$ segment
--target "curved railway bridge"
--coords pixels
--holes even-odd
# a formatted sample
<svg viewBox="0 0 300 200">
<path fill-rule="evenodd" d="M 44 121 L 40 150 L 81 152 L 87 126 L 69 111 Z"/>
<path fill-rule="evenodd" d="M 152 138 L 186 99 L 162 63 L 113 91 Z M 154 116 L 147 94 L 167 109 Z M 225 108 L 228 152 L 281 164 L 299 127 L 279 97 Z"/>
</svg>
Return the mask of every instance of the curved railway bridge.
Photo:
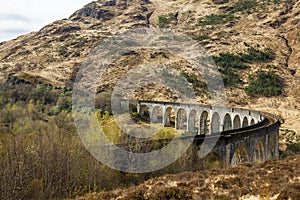
<svg viewBox="0 0 300 200">
<path fill-rule="evenodd" d="M 196 104 L 190 104 L 163 102 L 143 101 L 132 102 L 128 100 L 122 100 L 118 106 L 116 117 L 119 112 L 123 120 L 123 114 L 127 113 L 129 108 L 136 108 L 139 118 L 149 123 L 150 127 L 166 127 L 172 127 L 178 130 L 179 134 L 184 133 L 174 138 L 153 140 L 146 138 L 128 137 L 126 143 L 110 144 L 100 144 L 95 146 L 91 145 L 90 151 L 96 156 L 101 155 L 101 158 L 106 158 L 107 163 L 111 166 L 121 166 L 120 170 L 129 172 L 134 172 L 138 169 L 147 169 L 149 163 L 159 169 L 162 159 L 166 160 L 176 158 L 173 163 L 168 166 L 167 171 L 169 173 L 168 169 L 177 169 L 176 172 L 209 168 L 216 163 L 218 167 L 228 168 L 243 162 L 263 162 L 267 160 L 278 159 L 279 156 L 278 145 L 280 121 L 278 117 L 271 114 L 258 111 L 220 106 L 212 106 Z M 134 122 L 124 123 L 140 135 L 139 128 L 144 128 L 148 126 L 130 127 Z M 169 149 L 161 153 L 158 151 L 162 149 Z M 179 153 L 184 148 L 183 154 Z"/>
<path fill-rule="evenodd" d="M 194 144 L 199 150 L 205 138 L 206 141 L 213 140 L 218 137 L 217 142 L 211 147 L 211 153 L 216 155 L 220 160 L 223 167 L 227 167 L 236 165 L 242 162 L 262 162 L 273 159 L 278 159 L 279 154 L 278 145 L 280 121 L 278 117 L 271 114 L 258 111 L 236 108 L 217 106 L 211 106 L 195 104 L 188 104 L 164 102 L 142 101 L 137 101 L 137 112 L 151 123 L 159 123 L 166 127 L 173 127 L 179 130 L 184 130 L 193 134 L 194 140 Z"/>
</svg>

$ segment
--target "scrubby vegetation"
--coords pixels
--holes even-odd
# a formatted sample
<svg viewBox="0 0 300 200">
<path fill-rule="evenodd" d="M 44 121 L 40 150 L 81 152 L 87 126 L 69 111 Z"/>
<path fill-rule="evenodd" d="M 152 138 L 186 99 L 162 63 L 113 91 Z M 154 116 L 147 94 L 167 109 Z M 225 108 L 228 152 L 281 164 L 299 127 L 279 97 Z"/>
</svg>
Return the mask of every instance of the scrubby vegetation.
<svg viewBox="0 0 300 200">
<path fill-rule="evenodd" d="M 223 75 L 223 79 L 225 87 L 233 87 L 241 83 L 242 83 L 242 82 L 239 76 L 234 69 L 230 68 L 226 67 L 228 68 L 224 67 L 226 68 L 221 68 L 220 71 Z"/>
<path fill-rule="evenodd" d="M 198 25 L 201 26 L 205 26 L 212 25 L 212 26 L 229 23 L 229 22 L 233 22 L 239 19 L 239 17 L 235 14 L 239 12 L 245 13 L 249 13 L 259 5 L 257 1 L 253 0 L 243 0 L 241 1 L 237 1 L 233 6 L 228 8 L 228 11 L 224 13 L 212 14 L 211 14 L 199 19 L 198 21 Z"/>
<path fill-rule="evenodd" d="M 198 35 L 194 35 L 192 38 L 195 40 L 202 41 L 202 40 L 206 40 L 210 39 L 210 36 L 206 34 L 202 34 Z"/>
<path fill-rule="evenodd" d="M 164 15 L 158 16 L 158 24 L 160 28 L 168 28 L 170 25 L 170 23 L 175 21 L 176 19 L 175 15 L 176 16 L 174 13 L 169 13 L 168 15 Z"/>
<path fill-rule="evenodd" d="M 202 26 L 213 25 L 224 24 L 228 22 L 234 21 L 234 20 L 238 18 L 236 17 L 231 14 L 213 14 L 206 16 L 198 21 L 198 25 Z"/>
<path fill-rule="evenodd" d="M 269 71 L 263 71 L 261 70 L 249 76 L 249 84 L 250 85 L 245 88 L 245 92 L 250 96 L 277 96 L 282 94 L 283 92 L 283 79 L 279 76 L 273 72 Z"/>
<path fill-rule="evenodd" d="M 267 63 L 273 61 L 275 58 L 274 52 L 270 49 L 268 48 L 264 50 L 260 50 L 256 48 L 252 47 L 249 47 L 246 51 L 245 53 L 231 54 L 233 53 L 222 53 L 218 55 L 220 56 L 213 56 L 213 58 L 216 64 L 220 69 L 220 70 L 223 75 L 224 82 L 225 86 L 230 87 L 236 86 L 237 84 L 241 83 L 241 80 L 238 74 L 237 70 L 243 70 L 248 68 L 249 64 L 258 63 Z"/>
<path fill-rule="evenodd" d="M 118 197 L 118 199 L 204 199 L 240 199 L 244 196 L 244 199 L 278 199 L 276 200 L 290 199 L 295 200 L 300 199 L 300 182 L 298 176 L 300 172 L 299 169 L 300 155 L 277 161 L 268 161 L 262 164 L 254 163 L 246 163 L 230 169 L 221 169 L 207 170 L 199 172 L 187 172 L 174 175 L 167 175 L 149 180 L 138 186 L 127 188 L 123 190 L 118 190 L 110 192 L 92 193 L 82 197 L 77 198 L 78 200 L 101 199 L 113 199 Z"/>
<path fill-rule="evenodd" d="M 293 143 L 288 145 L 287 146 L 286 150 L 280 152 L 281 156 L 284 157 L 290 156 L 293 155 L 300 154 L 300 139 L 297 143 Z"/>
<path fill-rule="evenodd" d="M 259 5 L 257 1 L 255 0 L 243 0 L 239 1 L 233 5 L 233 9 L 231 11 L 232 13 L 237 12 L 249 12 L 253 9 Z"/>
<path fill-rule="evenodd" d="M 244 54 L 237 55 L 229 53 L 222 53 L 218 56 L 213 57 L 215 62 L 218 66 L 221 66 L 225 68 L 245 69 L 248 67 L 246 63 L 249 61 L 244 59 Z"/>
<path fill-rule="evenodd" d="M 191 74 L 184 72 L 181 73 L 189 83 L 191 83 L 194 90 L 195 92 L 196 90 L 196 95 L 198 96 L 202 95 L 202 94 L 207 92 L 208 89 L 206 83 L 202 81 L 199 80 L 200 75 L 199 77 L 194 74 Z"/>
<path fill-rule="evenodd" d="M 206 83 L 200 80 L 201 75 L 196 76 L 196 73 L 188 73 L 183 71 L 179 74 L 170 72 L 167 70 L 161 70 L 160 74 L 164 81 L 164 84 L 174 90 L 189 97 L 193 97 L 195 95 L 197 96 L 206 95 L 208 90 Z"/>
<path fill-rule="evenodd" d="M 70 54 L 68 51 L 67 47 L 65 46 L 60 46 L 57 50 L 58 54 L 63 57 L 68 57 Z"/>
</svg>

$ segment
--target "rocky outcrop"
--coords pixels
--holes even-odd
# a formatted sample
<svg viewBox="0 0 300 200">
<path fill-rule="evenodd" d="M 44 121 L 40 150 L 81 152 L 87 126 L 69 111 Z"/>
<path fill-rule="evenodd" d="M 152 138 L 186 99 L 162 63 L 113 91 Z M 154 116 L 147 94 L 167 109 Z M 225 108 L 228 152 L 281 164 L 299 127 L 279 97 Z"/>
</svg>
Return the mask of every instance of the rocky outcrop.
<svg viewBox="0 0 300 200">
<path fill-rule="evenodd" d="M 109 10 L 110 9 L 105 9 L 105 7 L 112 6 L 116 6 L 116 1 L 110 1 L 105 3 L 100 6 L 96 3 L 98 2 L 93 2 L 89 4 L 83 8 L 75 12 L 70 18 L 75 21 L 81 20 L 84 18 L 89 17 L 97 19 L 108 20 L 114 17 L 114 13 Z"/>
</svg>

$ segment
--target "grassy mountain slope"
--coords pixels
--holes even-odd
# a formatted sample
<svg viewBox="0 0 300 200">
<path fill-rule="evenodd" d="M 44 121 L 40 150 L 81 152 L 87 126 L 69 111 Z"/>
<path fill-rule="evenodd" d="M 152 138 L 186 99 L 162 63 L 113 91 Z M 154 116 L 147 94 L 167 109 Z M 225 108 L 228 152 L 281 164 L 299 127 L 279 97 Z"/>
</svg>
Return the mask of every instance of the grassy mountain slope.
<svg viewBox="0 0 300 200">
<path fill-rule="evenodd" d="M 14 74 L 21 77 L 25 74 L 59 86 L 67 85 L 71 87 L 79 67 L 91 50 L 101 41 L 122 30 L 140 27 L 155 27 L 170 28 L 188 34 L 208 50 L 211 55 L 226 60 L 221 54 L 229 54 L 230 56 L 243 55 L 249 58 L 241 60 L 247 66 L 243 69 L 235 68 L 231 66 L 225 68 L 220 61 L 220 69 L 228 83 L 227 92 L 228 104 L 264 110 L 280 114 L 286 121 L 285 126 L 298 132 L 300 128 L 294 122 L 299 122 L 299 50 L 299 1 L 288 0 L 266 1 L 255 0 L 233 1 L 190 0 L 186 1 L 166 1 L 162 0 L 144 1 L 129 1 L 113 0 L 111 1 L 96 1 L 75 12 L 70 18 L 57 21 L 44 27 L 39 31 L 0 44 L 0 80 L 5 81 L 8 75 Z M 249 75 L 261 69 L 270 71 L 280 76 L 284 81 L 284 89 L 279 96 L 266 98 L 261 96 L 249 97 L 243 89 L 249 84 Z M 117 73 L 121 68 L 132 64 L 132 57 L 121 59 L 121 66 L 116 65 L 114 69 Z M 149 52 L 138 52 L 142 60 L 140 64 L 144 62 L 149 62 Z M 102 84 L 106 86 L 105 90 L 109 90 L 114 84 L 113 80 Z M 267 59 L 259 53 L 268 51 L 273 58 Z M 142 99 L 153 99 L 154 92 L 150 92 L 148 96 L 143 94 Z M 168 90 L 160 87 L 152 87 L 166 94 Z M 173 61 L 177 55 L 173 57 L 162 62 Z M 106 79 L 110 80 L 114 73 L 110 73 Z M 181 68 L 185 69 L 187 64 L 182 64 Z M 161 95 L 160 100 L 164 100 L 165 95 Z M 241 65 L 238 60 L 237 66 Z M 227 60 L 232 58 L 227 56 Z"/>
</svg>

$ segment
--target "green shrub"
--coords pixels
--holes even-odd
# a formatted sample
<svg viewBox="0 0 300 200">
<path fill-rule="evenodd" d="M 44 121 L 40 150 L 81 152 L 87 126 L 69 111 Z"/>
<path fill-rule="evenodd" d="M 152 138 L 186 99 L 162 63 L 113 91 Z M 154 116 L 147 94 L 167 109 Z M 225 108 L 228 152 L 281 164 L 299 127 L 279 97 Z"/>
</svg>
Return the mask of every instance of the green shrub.
<svg viewBox="0 0 300 200">
<path fill-rule="evenodd" d="M 198 81 L 198 77 L 194 74 L 189 74 L 185 72 L 180 73 L 185 77 L 187 81 L 193 85 L 193 89 L 197 89 L 201 88 L 203 89 L 207 89 L 207 87 L 206 83 L 199 80 Z"/>
<path fill-rule="evenodd" d="M 73 57 L 79 57 L 81 55 L 79 51 L 75 51 L 73 54 Z"/>
<path fill-rule="evenodd" d="M 231 14 L 213 14 L 206 16 L 198 21 L 198 25 L 202 26 L 213 25 L 224 24 L 233 21 L 238 18 Z"/>
<path fill-rule="evenodd" d="M 252 9 L 258 6 L 258 2 L 255 0 L 243 0 L 239 1 L 235 4 L 234 5 L 232 10 L 230 11 L 233 12 L 241 12 L 248 11 L 248 12 Z"/>
<path fill-rule="evenodd" d="M 223 76 L 224 85 L 227 87 L 231 87 L 235 86 L 240 83 L 241 83 L 241 80 L 235 69 L 245 69 L 248 67 L 244 62 L 244 61 L 240 55 L 238 55 L 227 53 L 222 53 L 218 56 L 213 56 L 213 58 L 216 64 L 219 68 Z"/>
<path fill-rule="evenodd" d="M 49 42 L 47 42 L 43 44 L 42 47 L 45 48 L 51 48 L 52 46 L 53 45 Z"/>
<path fill-rule="evenodd" d="M 173 73 L 165 69 L 163 70 L 162 70 L 160 75 L 162 78 L 164 82 L 165 86 L 170 87 L 168 88 L 173 89 L 180 93 L 185 95 L 188 97 L 192 97 L 194 94 L 194 92 L 192 88 L 188 85 L 187 80 L 183 77 L 182 73 L 181 75 L 179 74 Z"/>
<path fill-rule="evenodd" d="M 248 64 L 259 63 L 267 63 L 275 59 L 275 55 L 273 51 L 269 48 L 268 48 L 264 50 L 260 50 L 253 47 L 249 47 L 246 51 L 245 53 L 232 54 L 230 53 L 220 53 L 219 56 L 213 56 L 213 58 L 216 64 L 220 69 L 220 71 L 223 75 L 224 82 L 225 86 L 235 86 L 239 83 L 241 83 L 241 80 L 236 70 L 246 69 L 249 67 Z"/>
<path fill-rule="evenodd" d="M 294 143 L 287 146 L 287 151 L 288 151 L 290 155 L 295 154 L 299 154 L 300 152 L 300 143 Z"/>
<path fill-rule="evenodd" d="M 199 41 L 206 40 L 210 39 L 210 36 L 208 35 L 203 34 L 201 35 L 197 35 L 193 36 L 193 39 Z"/>
<path fill-rule="evenodd" d="M 68 50 L 66 46 L 60 46 L 57 51 L 59 55 L 65 57 L 69 56 L 70 52 L 69 54 Z"/>
<path fill-rule="evenodd" d="M 60 112 L 64 110 L 65 111 L 71 112 L 72 108 L 72 101 L 71 97 L 66 97 L 60 96 L 57 101 L 57 107 L 59 111 Z"/>
<path fill-rule="evenodd" d="M 158 16 L 158 24 L 160 28 L 168 28 L 170 23 L 175 20 L 176 20 L 175 14 L 174 13 L 170 13 L 167 15 Z"/>
<path fill-rule="evenodd" d="M 275 55 L 272 49 L 268 48 L 263 51 L 258 49 L 252 48 L 254 47 L 250 47 L 246 50 L 248 51 L 244 54 L 240 54 L 241 59 L 246 62 L 251 63 L 265 63 L 273 61 L 275 59 Z"/>
<path fill-rule="evenodd" d="M 242 83 L 242 82 L 239 76 L 234 69 L 227 67 L 225 68 L 221 68 L 220 71 L 222 74 L 223 79 L 224 83 L 225 86 L 228 87 L 233 87 L 240 83 Z"/>
<path fill-rule="evenodd" d="M 220 55 L 218 56 L 214 56 L 213 58 L 216 64 L 216 65 L 221 66 L 224 68 L 229 68 L 242 69 L 246 69 L 248 67 L 245 63 L 245 61 L 241 55 L 237 55 L 229 53 L 220 53 Z"/>
<path fill-rule="evenodd" d="M 291 156 L 296 154 L 300 154 L 300 145 L 299 138 L 297 143 L 288 144 L 286 149 L 284 150 L 279 150 L 280 157 L 284 157 Z"/>
<path fill-rule="evenodd" d="M 240 53 L 237 55 L 229 53 L 222 53 L 218 56 L 214 56 L 213 58 L 215 62 L 218 66 L 235 68 L 238 69 L 245 69 L 249 66 L 246 65 L 252 63 L 267 63 L 274 60 L 275 59 L 275 55 L 272 49 L 268 48 L 265 50 L 260 50 L 253 47 L 249 47 L 246 51 L 245 53 Z"/>
<path fill-rule="evenodd" d="M 214 14 L 208 15 L 198 21 L 198 25 L 202 26 L 213 25 L 225 24 L 229 22 L 236 21 L 234 20 L 239 19 L 239 17 L 235 16 L 234 13 L 239 12 L 249 12 L 253 9 L 258 6 L 258 2 L 255 0 L 241 0 L 234 4 L 230 11 L 228 13 Z"/>
<path fill-rule="evenodd" d="M 281 77 L 274 73 L 269 71 L 259 71 L 254 74 L 249 76 L 249 86 L 245 88 L 245 92 L 250 96 L 277 96 L 282 94 L 283 92 L 283 81 Z"/>
</svg>

